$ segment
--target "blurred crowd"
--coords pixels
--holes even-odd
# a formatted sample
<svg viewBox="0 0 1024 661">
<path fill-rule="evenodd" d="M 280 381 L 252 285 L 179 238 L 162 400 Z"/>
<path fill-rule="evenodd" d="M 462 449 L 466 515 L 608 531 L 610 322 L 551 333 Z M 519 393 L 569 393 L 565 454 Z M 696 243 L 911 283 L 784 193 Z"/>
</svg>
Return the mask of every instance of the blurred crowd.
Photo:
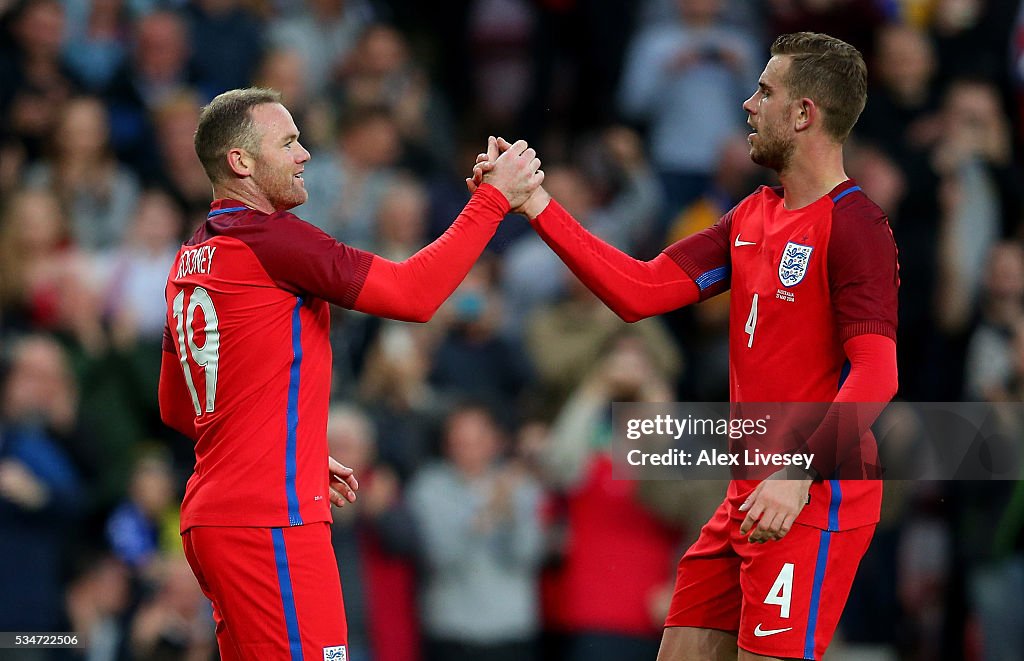
<svg viewBox="0 0 1024 661">
<path fill-rule="evenodd" d="M 650 258 L 671 241 L 708 226 L 771 175 L 749 162 L 741 102 L 752 92 L 774 35 L 795 30 L 825 31 L 859 46 L 870 64 L 869 102 L 848 147 L 848 172 L 889 215 L 900 250 L 900 398 L 909 401 L 1021 401 L 1024 396 L 1024 185 L 1024 4 L 1016 0 L 454 0 L 432 3 L 393 0 L 0 0 L 0 631 L 78 631 L 87 642 L 83 650 L 24 658 L 206 660 L 216 655 L 210 611 L 182 556 L 176 513 L 193 458 L 190 442 L 160 425 L 156 400 L 166 274 L 178 246 L 205 219 L 212 192 L 191 145 L 199 109 L 218 92 L 254 84 L 280 89 L 313 156 L 304 173 L 310 199 L 294 212 L 345 242 L 400 261 L 443 232 L 467 200 L 463 180 L 489 134 L 528 139 L 544 160 L 547 189 L 590 230 L 635 256 Z M 626 326 L 575 280 L 520 217 L 510 217 L 465 282 L 432 322 L 419 326 L 333 310 L 334 385 L 329 437 L 332 454 L 356 470 L 362 484 L 358 504 L 335 511 L 334 536 L 355 661 L 654 659 L 679 557 L 725 492 L 722 483 L 613 481 L 609 450 L 612 401 L 727 400 L 727 298 Z M 831 659 L 1024 659 L 1024 483 L 888 483 L 882 522 L 856 583 Z"/>
</svg>

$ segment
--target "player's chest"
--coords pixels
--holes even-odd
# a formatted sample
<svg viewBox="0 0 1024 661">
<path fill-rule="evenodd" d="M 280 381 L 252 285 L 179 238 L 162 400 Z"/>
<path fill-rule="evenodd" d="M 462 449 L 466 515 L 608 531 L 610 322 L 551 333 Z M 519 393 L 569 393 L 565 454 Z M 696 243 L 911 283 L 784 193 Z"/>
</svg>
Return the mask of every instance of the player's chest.
<svg viewBox="0 0 1024 661">
<path fill-rule="evenodd" d="M 802 308 L 828 302 L 827 253 L 830 225 L 819 216 L 810 214 L 789 214 L 779 215 L 763 214 L 739 219 L 734 223 L 731 238 L 732 287 L 733 295 L 749 296 L 757 294 L 763 302 L 769 301 Z"/>
</svg>

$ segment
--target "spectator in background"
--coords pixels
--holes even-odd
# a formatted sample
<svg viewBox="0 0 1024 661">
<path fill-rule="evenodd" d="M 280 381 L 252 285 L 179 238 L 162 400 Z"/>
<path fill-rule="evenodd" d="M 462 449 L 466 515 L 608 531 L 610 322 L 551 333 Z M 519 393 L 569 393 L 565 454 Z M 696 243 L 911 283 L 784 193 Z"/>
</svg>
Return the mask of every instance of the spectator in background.
<svg viewBox="0 0 1024 661">
<path fill-rule="evenodd" d="M 414 329 L 406 325 L 385 324 L 369 351 L 359 384 L 359 397 L 377 428 L 378 454 L 381 462 L 393 467 L 404 482 L 426 459 L 434 431 L 441 416 L 441 399 L 427 379 L 431 364 L 430 358 L 432 339 L 426 330 Z"/>
<path fill-rule="evenodd" d="M 3 322 L 6 330 L 53 329 L 61 328 L 65 319 L 66 286 L 70 285 L 81 264 L 80 256 L 67 242 L 67 223 L 56 196 L 48 190 L 19 190 L 6 200 L 0 231 L 0 296 L 3 303 Z"/>
<path fill-rule="evenodd" d="M 1010 58 L 1009 75 L 1012 87 L 1014 112 L 1012 119 L 1016 128 L 1016 137 L 1018 146 L 1024 145 L 1024 2 L 1018 9 L 1016 17 L 1012 22 L 1012 37 L 1010 41 Z"/>
<path fill-rule="evenodd" d="M 138 200 L 140 189 L 138 178 L 131 170 L 117 161 L 109 143 L 109 118 L 103 103 L 95 97 L 79 97 L 69 101 L 63 106 L 51 141 L 50 158 L 31 167 L 25 175 L 26 185 L 49 188 L 56 194 L 69 214 L 71 237 L 78 248 L 88 251 L 108 249 L 120 243 Z"/>
<path fill-rule="evenodd" d="M 375 252 L 388 259 L 400 262 L 413 254 L 427 241 L 426 230 L 429 201 L 426 189 L 418 179 L 407 173 L 398 173 L 389 187 L 387 196 L 383 198 L 377 210 L 375 248 Z"/>
<path fill-rule="evenodd" d="M 339 77 L 331 89 L 331 95 L 338 106 L 348 113 L 359 113 L 363 108 L 385 107 L 394 120 L 403 145 L 404 161 L 422 176 L 445 168 L 454 155 L 454 128 L 450 112 L 443 98 L 433 87 L 427 73 L 412 57 L 406 37 L 394 27 L 378 24 L 365 28 Z"/>
<path fill-rule="evenodd" d="M 934 400 L 938 395 L 933 385 L 938 381 L 931 372 L 934 360 L 931 338 L 935 335 L 934 297 L 937 284 L 938 256 L 937 219 L 941 214 L 936 193 L 940 181 L 931 158 L 931 150 L 942 132 L 934 48 L 926 33 L 917 28 L 897 24 L 881 28 L 877 34 L 876 60 L 873 70 L 875 77 L 869 88 L 867 105 L 854 131 L 854 144 L 869 144 L 883 152 L 899 171 L 904 190 L 898 207 L 886 207 L 895 220 L 891 228 L 898 245 L 915 247 L 900 253 L 900 323 L 896 334 L 899 345 L 900 394 L 910 399 Z"/>
<path fill-rule="evenodd" d="M 0 602 L 0 631 L 61 631 L 63 585 L 61 573 L 70 539 L 74 539 L 75 522 L 88 506 L 89 498 L 67 446 L 67 431 L 75 425 L 77 401 L 66 355 L 56 342 L 44 336 L 30 336 L 17 341 L 11 349 L 11 365 L 0 391 L 0 533 L 0 591 L 5 596 Z"/>
<path fill-rule="evenodd" d="M 320 96 L 337 76 L 366 26 L 373 17 L 373 9 L 367 0 L 305 0 L 304 11 L 300 11 L 273 21 L 269 27 L 268 39 L 275 48 L 295 49 L 304 63 L 307 74 L 306 82 L 312 95 Z M 285 100 L 291 109 L 294 102 L 285 95 Z"/>
<path fill-rule="evenodd" d="M 608 129 L 582 151 L 585 155 L 578 164 L 548 167 L 546 180 L 547 190 L 557 190 L 558 197 L 590 231 L 623 250 L 635 250 L 651 238 L 661 204 L 661 187 L 648 164 L 639 135 L 626 127 L 616 126 Z M 519 339 L 524 329 L 525 322 L 539 305 L 551 304 L 564 294 L 567 270 L 554 253 L 532 232 L 520 237 L 503 253 L 501 283 L 505 314 L 502 334 L 511 339 Z"/>
<path fill-rule="evenodd" d="M 130 648 L 133 657 L 150 661 L 205 661 L 213 657 L 217 650 L 213 629 L 210 625 L 210 603 L 204 596 L 183 555 L 177 553 L 162 558 L 158 566 L 157 579 L 150 595 L 144 599 L 135 614 L 130 626 Z"/>
<path fill-rule="evenodd" d="M 53 130 L 62 104 L 76 92 L 78 83 L 62 63 L 61 50 L 65 21 L 63 5 L 59 0 L 21 0 L 14 5 L 8 18 L 9 34 L 1 34 L 3 43 L 0 47 L 0 125 L 4 134 L 8 134 L 14 139 L 3 155 L 4 159 L 11 158 L 22 165 L 37 158 L 42 154 L 46 140 Z"/>
<path fill-rule="evenodd" d="M 722 22 L 723 0 L 677 0 L 678 18 L 673 24 L 648 27 L 636 34 L 629 49 L 619 95 L 621 110 L 629 118 L 649 125 L 648 142 L 651 158 L 662 182 L 668 216 L 672 216 L 706 191 L 710 184 L 723 142 L 743 125 L 744 116 L 735 102 L 746 95 L 750 80 L 757 79 L 752 36 Z"/>
<path fill-rule="evenodd" d="M 1017 242 L 1003 242 L 993 247 L 987 258 L 987 266 L 980 303 L 980 319 L 971 335 L 967 350 L 965 373 L 965 398 L 971 401 L 1014 401 L 1009 389 L 1015 369 L 1014 338 L 1017 329 L 1024 321 L 1024 250 Z"/>
<path fill-rule="evenodd" d="M 401 155 L 401 143 L 397 125 L 391 114 L 384 108 L 366 108 L 352 111 L 341 123 L 339 136 L 334 149 L 313 159 L 306 164 L 304 178 L 309 199 L 302 207 L 303 216 L 340 241 L 357 248 L 367 249 L 372 246 L 375 233 L 374 220 L 381 204 L 394 180 L 395 172 L 394 168 Z"/>
<path fill-rule="evenodd" d="M 158 149 L 160 170 L 155 181 L 169 192 L 177 204 L 186 212 L 186 230 L 190 231 L 206 219 L 212 197 L 211 187 L 203 172 L 194 147 L 193 139 L 201 108 L 198 97 L 194 93 L 185 90 L 169 97 L 152 109 L 151 117 Z"/>
<path fill-rule="evenodd" d="M 163 294 L 167 274 L 180 243 L 184 222 L 181 211 L 168 194 L 160 189 L 150 189 L 142 194 L 121 244 L 102 253 L 98 257 L 103 285 L 104 315 L 109 321 L 113 343 L 123 347 L 130 347 L 138 342 L 156 347 L 161 340 L 165 321 Z"/>
<path fill-rule="evenodd" d="M 502 423 L 511 424 L 514 420 L 516 408 L 533 372 L 528 360 L 517 344 L 502 337 L 497 332 L 501 316 L 500 301 L 492 283 L 493 269 L 486 260 L 477 263 L 443 308 L 448 324 L 445 332 L 433 354 L 430 382 L 438 391 L 455 401 L 469 396 L 490 406 L 494 410 L 509 412 L 499 417 Z"/>
<path fill-rule="evenodd" d="M 609 347 L 622 331 L 621 320 L 571 274 L 567 269 L 564 276 L 568 293 L 564 299 L 552 305 L 540 307 L 527 323 L 525 341 L 528 354 L 538 372 L 539 384 L 547 408 L 556 411 L 606 353 Z M 672 382 L 679 374 L 682 364 L 679 350 L 660 319 L 649 319 L 636 323 L 631 329 L 653 355 L 659 356 L 658 367 L 661 378 Z"/>
<path fill-rule="evenodd" d="M 93 93 L 101 93 L 109 84 L 122 65 L 129 49 L 128 39 L 131 29 L 130 15 L 125 0 L 83 0 L 67 3 L 66 8 L 69 28 L 63 50 L 63 57 L 69 68 L 87 90 Z"/>
<path fill-rule="evenodd" d="M 933 143 L 941 129 L 937 115 L 940 98 L 933 81 L 937 70 L 937 62 L 932 42 L 924 31 L 909 25 L 891 24 L 879 30 L 876 37 L 877 58 L 868 103 L 855 131 L 856 135 L 889 151 L 903 164 L 905 152 L 925 148 Z"/>
<path fill-rule="evenodd" d="M 517 120 L 529 100 L 531 81 L 531 62 L 533 55 L 531 39 L 536 26 L 530 3 L 521 1 L 481 0 L 471 3 L 466 12 L 455 21 L 449 21 L 449 25 L 459 25 L 465 31 L 456 38 L 463 42 L 452 49 L 456 52 L 462 51 L 465 56 L 457 60 L 451 54 L 446 64 L 448 82 L 452 83 L 456 77 L 460 79 L 468 78 L 475 104 L 471 116 L 478 126 L 485 127 L 499 134 L 506 131 L 518 134 Z M 451 27 L 441 27 L 447 31 Z"/>
<path fill-rule="evenodd" d="M 186 23 L 179 14 L 171 10 L 159 9 L 140 18 L 135 25 L 133 44 L 130 56 L 115 76 L 104 94 L 110 113 L 112 131 L 111 138 L 115 151 L 145 177 L 152 177 L 158 164 L 153 162 L 152 155 L 156 149 L 156 141 L 149 114 L 170 99 L 195 85 L 197 79 L 189 63 L 192 48 Z"/>
<path fill-rule="evenodd" d="M 254 81 L 254 86 L 274 89 L 281 92 L 283 101 L 287 103 L 297 124 L 303 127 L 302 133 L 303 143 L 315 152 L 326 148 L 333 138 L 334 124 L 332 117 L 332 109 L 323 96 L 314 92 L 309 83 L 308 65 L 297 47 L 283 47 L 267 50 L 257 71 Z"/>
<path fill-rule="evenodd" d="M 153 577 L 162 551 L 177 552 L 177 546 L 180 542 L 177 535 L 178 521 L 174 478 L 169 461 L 156 453 L 143 454 L 135 463 L 127 498 L 116 507 L 107 520 L 105 529 L 106 539 L 116 558 L 132 569 L 141 578 Z"/>
<path fill-rule="evenodd" d="M 935 42 L 940 70 L 949 78 L 970 77 L 982 77 L 995 80 L 1005 68 L 1006 49 L 1010 41 L 1010 33 L 1016 8 L 1019 3 L 994 0 L 935 0 L 932 4 L 929 26 Z"/>
<path fill-rule="evenodd" d="M 419 627 L 416 615 L 416 588 L 412 559 L 417 543 L 413 520 L 402 501 L 401 486 L 395 471 L 377 461 L 375 430 L 369 418 L 360 409 L 347 405 L 336 405 L 329 412 L 327 436 L 331 456 L 340 457 L 360 476 L 360 496 L 357 507 L 333 508 L 332 541 L 344 590 L 348 629 L 348 643 L 351 657 L 376 661 L 417 661 L 420 657 Z"/>
<path fill-rule="evenodd" d="M 539 616 L 537 574 L 542 548 L 539 487 L 520 467 L 499 464 L 502 438 L 492 414 L 483 407 L 469 406 L 456 409 L 447 419 L 442 441 L 444 458 L 439 463 L 423 467 L 408 487 L 408 502 L 420 533 L 424 572 L 421 599 L 421 617 L 427 637 L 428 661 L 530 661 L 537 658 L 536 641 L 539 631 Z"/>
<path fill-rule="evenodd" d="M 868 63 L 872 58 L 872 36 L 892 18 L 891 14 L 896 10 L 895 5 L 912 3 L 892 2 L 873 0 L 767 0 L 768 34 L 780 34 L 808 30 L 830 34 L 851 44 L 863 52 Z"/>
<path fill-rule="evenodd" d="M 200 47 L 192 49 L 191 61 L 203 98 L 211 98 L 226 90 L 245 87 L 249 85 L 264 49 L 263 22 L 252 10 L 250 5 L 242 0 L 195 0 L 185 5 L 191 43 Z"/>
<path fill-rule="evenodd" d="M 87 661 L 116 661 L 126 657 L 127 620 L 132 598 L 131 575 L 127 567 L 110 555 L 96 556 L 88 553 L 82 560 L 82 569 L 71 581 L 66 593 L 65 603 L 70 631 L 80 632 Z"/>
<path fill-rule="evenodd" d="M 942 109 L 944 125 L 942 135 L 933 152 L 934 165 L 941 178 L 939 194 L 942 216 L 939 230 L 940 248 L 940 285 L 937 300 L 939 326 L 950 336 L 963 334 L 975 305 L 982 280 L 983 266 L 994 243 L 1009 233 L 1019 220 L 1019 176 L 1012 168 L 1011 131 L 1003 112 L 997 88 L 988 82 L 959 80 L 950 85 Z"/>
<path fill-rule="evenodd" d="M 647 346 L 645 340 L 632 330 L 609 340 L 601 359 L 589 362 L 591 368 L 553 423 L 542 463 L 549 486 L 565 495 L 567 536 L 560 566 L 548 576 L 549 600 L 546 627 L 565 635 L 564 648 L 554 657 L 563 661 L 597 661 L 656 657 L 667 604 L 660 598 L 671 578 L 680 534 L 657 517 L 641 503 L 639 482 L 612 478 L 611 442 L 611 402 L 670 402 L 672 391 L 652 357 L 665 357 Z"/>
</svg>

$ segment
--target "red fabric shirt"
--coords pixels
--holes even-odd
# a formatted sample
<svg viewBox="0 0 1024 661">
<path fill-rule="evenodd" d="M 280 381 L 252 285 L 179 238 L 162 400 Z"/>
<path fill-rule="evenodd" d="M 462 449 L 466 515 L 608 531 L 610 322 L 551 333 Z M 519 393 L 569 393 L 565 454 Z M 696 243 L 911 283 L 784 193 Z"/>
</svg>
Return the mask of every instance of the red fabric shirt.
<svg viewBox="0 0 1024 661">
<path fill-rule="evenodd" d="M 898 271 L 896 247 L 885 214 L 850 180 L 815 202 L 798 210 L 785 209 L 781 189 L 762 187 L 742 201 L 711 228 L 680 241 L 663 251 L 698 284 L 701 300 L 731 288 L 730 331 L 730 389 L 732 402 L 831 402 L 836 398 L 846 357 L 842 343 L 860 334 L 876 334 L 896 340 Z M 825 480 L 812 483 L 809 502 L 796 521 L 828 530 L 847 529 L 878 522 L 882 483 L 870 480 Z M 757 481 L 732 481 L 729 491 L 733 517 L 744 518 L 738 508 L 756 485 Z"/>
<path fill-rule="evenodd" d="M 196 463 L 182 505 L 181 530 L 199 525 L 280 527 L 329 520 L 326 429 L 332 353 L 328 340 L 330 302 L 350 308 L 361 290 L 372 260 L 370 254 L 340 244 L 325 233 L 288 212 L 265 214 L 229 200 L 214 201 L 209 219 L 179 251 L 169 275 L 166 291 L 168 328 L 163 347 L 181 365 L 173 379 L 177 396 L 161 397 L 161 412 L 179 421 L 175 428 L 194 428 Z"/>
<path fill-rule="evenodd" d="M 172 266 L 165 293 L 168 306 L 159 394 L 161 417 L 171 427 L 195 440 L 196 464 L 182 504 L 181 531 L 197 525 L 280 527 L 329 520 L 326 428 L 331 376 L 328 303 L 396 319 L 426 322 L 465 277 L 510 207 L 499 189 L 483 183 L 446 233 L 400 264 L 347 246 L 288 212 L 261 213 L 230 200 L 214 201 L 209 219 L 179 251 Z"/>
</svg>

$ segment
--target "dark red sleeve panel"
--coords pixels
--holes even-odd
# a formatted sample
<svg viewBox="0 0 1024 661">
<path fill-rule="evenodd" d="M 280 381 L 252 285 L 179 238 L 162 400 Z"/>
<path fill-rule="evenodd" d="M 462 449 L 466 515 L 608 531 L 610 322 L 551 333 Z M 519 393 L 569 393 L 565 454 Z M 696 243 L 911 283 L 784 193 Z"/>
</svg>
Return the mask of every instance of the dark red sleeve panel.
<svg viewBox="0 0 1024 661">
<path fill-rule="evenodd" d="M 192 439 L 196 440 L 195 421 L 195 411 L 191 404 L 191 396 L 187 391 L 179 358 L 166 325 L 165 328 L 158 391 L 158 401 L 161 419 L 167 426 Z"/>
<path fill-rule="evenodd" d="M 361 288 L 353 302 L 354 309 L 370 314 L 404 321 L 427 322 L 464 279 L 493 236 L 500 222 L 509 211 L 509 203 L 503 194 L 491 184 L 481 184 L 463 210 L 444 234 L 403 262 L 398 263 L 373 255 Z"/>
<path fill-rule="evenodd" d="M 541 214 L 530 222 L 535 230 L 580 280 L 612 310 L 624 320 L 630 322 L 671 311 L 697 301 L 699 293 L 694 281 L 664 252 L 652 261 L 637 260 L 598 238 L 582 227 L 561 205 L 552 200 Z"/>
<path fill-rule="evenodd" d="M 245 242 L 277 285 L 286 290 L 300 296 L 308 294 L 346 308 L 351 308 L 359 294 L 370 268 L 372 254 L 340 243 L 323 231 L 286 211 L 271 215 L 265 223 L 252 225 L 232 234 Z"/>
<path fill-rule="evenodd" d="M 831 234 L 828 247 L 828 268 L 831 296 L 840 333 L 840 340 L 844 342 L 859 334 L 877 334 L 896 340 L 899 277 L 896 245 L 885 214 L 861 192 L 844 196 L 833 210 Z"/>
<path fill-rule="evenodd" d="M 664 254 L 670 257 L 698 285 L 701 301 L 721 293 L 729 289 L 731 272 L 730 238 L 732 218 L 736 207 L 728 212 L 713 226 L 678 241 L 664 250 Z"/>
</svg>

